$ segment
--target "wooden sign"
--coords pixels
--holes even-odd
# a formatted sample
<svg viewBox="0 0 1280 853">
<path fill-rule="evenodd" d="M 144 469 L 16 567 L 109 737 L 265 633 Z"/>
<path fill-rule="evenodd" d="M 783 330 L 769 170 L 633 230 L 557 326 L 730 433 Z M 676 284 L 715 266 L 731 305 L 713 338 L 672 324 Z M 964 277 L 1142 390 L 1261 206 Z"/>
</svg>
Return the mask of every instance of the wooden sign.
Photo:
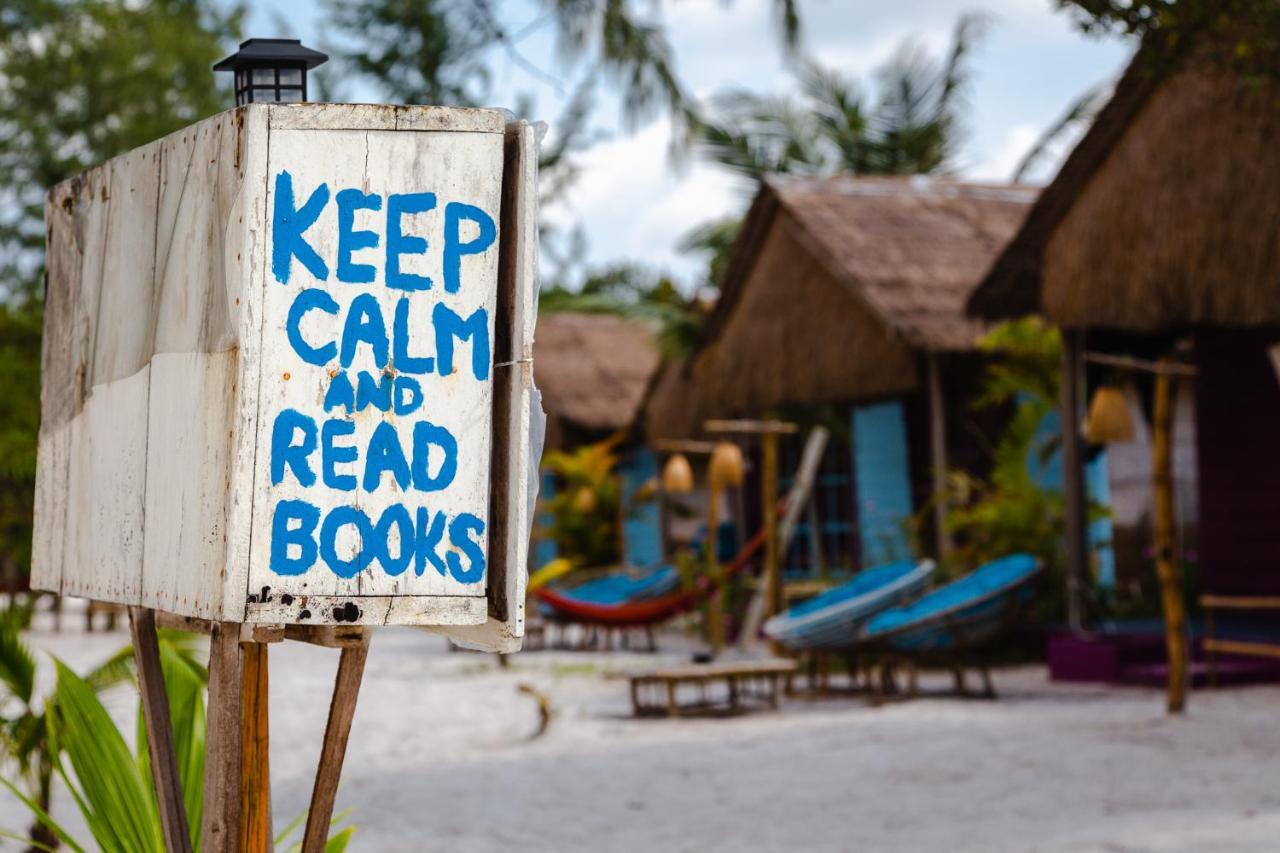
<svg viewBox="0 0 1280 853">
<path fill-rule="evenodd" d="M 522 636 L 529 493 L 537 153 L 530 127 L 491 110 L 303 104 L 253 105 L 221 114 L 107 163 L 52 189 L 48 200 L 48 277 L 33 585 L 38 588 L 220 621 L 299 624 L 413 624 L 439 627 L 476 646 L 510 649 Z"/>
</svg>

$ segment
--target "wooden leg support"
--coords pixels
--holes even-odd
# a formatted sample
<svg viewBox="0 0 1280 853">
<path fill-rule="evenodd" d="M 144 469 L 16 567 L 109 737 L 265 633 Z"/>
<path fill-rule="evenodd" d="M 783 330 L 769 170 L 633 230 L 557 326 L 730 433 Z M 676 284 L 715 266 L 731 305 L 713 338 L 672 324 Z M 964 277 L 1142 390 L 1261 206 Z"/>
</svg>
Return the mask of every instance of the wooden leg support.
<svg viewBox="0 0 1280 853">
<path fill-rule="evenodd" d="M 241 714 L 243 689 L 241 650 L 239 641 L 240 627 L 238 623 L 219 623 L 214 626 L 210 639 L 208 717 L 201 850 L 205 853 L 237 853 L 241 790 Z"/>
<path fill-rule="evenodd" d="M 130 619 L 134 656 L 138 675 L 152 776 L 156 791 L 165 847 L 173 853 L 190 853 L 192 845 L 178 771 L 169 706 L 160 658 L 154 611 L 148 608 L 130 607 Z"/>
<path fill-rule="evenodd" d="M 240 850 L 246 853 L 269 853 L 273 847 L 269 758 L 268 693 L 268 644 L 248 641 L 242 644 L 243 669 L 242 742 L 240 817 Z"/>
<path fill-rule="evenodd" d="M 303 853 L 322 853 L 326 844 L 342 767 L 368 651 L 369 636 L 366 632 L 364 643 L 359 646 L 342 649 L 332 699 L 308 814 L 302 848 Z"/>
</svg>

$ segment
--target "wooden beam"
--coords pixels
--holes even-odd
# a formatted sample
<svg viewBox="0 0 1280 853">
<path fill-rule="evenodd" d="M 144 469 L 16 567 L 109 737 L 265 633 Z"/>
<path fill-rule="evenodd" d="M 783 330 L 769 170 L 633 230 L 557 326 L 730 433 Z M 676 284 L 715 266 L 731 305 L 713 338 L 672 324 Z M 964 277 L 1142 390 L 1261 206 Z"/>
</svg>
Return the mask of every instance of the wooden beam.
<svg viewBox="0 0 1280 853">
<path fill-rule="evenodd" d="M 1207 594 L 1200 597 L 1200 603 L 1203 608 L 1238 609 L 1280 609 L 1280 596 L 1227 596 Z"/>
<path fill-rule="evenodd" d="M 148 608 L 132 606 L 129 610 L 134 657 L 138 676 L 151 770 L 158 803 L 162 832 L 166 849 L 172 853 L 191 853 L 192 845 L 178 770 L 169 705 L 160 657 L 154 612 Z"/>
<path fill-rule="evenodd" d="M 1167 360 L 1162 360 L 1157 362 L 1125 356 L 1094 352 L 1086 352 L 1083 359 L 1089 363 L 1119 368 L 1131 371 L 1189 377 L 1197 376 L 1197 368 L 1193 365 Z"/>
<path fill-rule="evenodd" d="M 776 420 L 758 420 L 744 419 L 730 420 L 712 419 L 704 422 L 704 429 L 710 432 L 718 432 L 748 434 L 777 433 L 782 434 L 792 434 L 798 432 L 798 424 Z"/>
<path fill-rule="evenodd" d="M 1208 651 L 1249 656 L 1280 658 L 1280 644 L 1212 639 L 1203 640 L 1203 647 Z"/>
<path fill-rule="evenodd" d="M 307 626 L 290 624 L 285 626 L 285 639 L 323 647 L 343 649 L 360 647 L 368 643 L 368 631 L 361 626 L 349 625 L 323 625 Z"/>
<path fill-rule="evenodd" d="M 651 443 L 651 447 L 656 451 L 664 453 L 680 453 L 711 454 L 717 446 L 715 442 L 695 440 L 673 439 L 657 439 Z"/>
<path fill-rule="evenodd" d="M 1062 361 L 1060 399 L 1060 415 L 1062 434 L 1062 468 L 1064 507 L 1064 544 L 1068 621 L 1072 631 L 1081 632 L 1084 626 L 1084 586 L 1087 575 L 1087 544 L 1086 503 L 1080 426 L 1083 414 L 1082 403 L 1084 331 L 1072 329 L 1062 329 Z"/>
<path fill-rule="evenodd" d="M 237 849 L 241 791 L 242 732 L 241 727 L 243 683 L 239 623 L 214 623 L 210 641 L 208 714 L 201 849 L 203 853 L 236 853 Z"/>
<path fill-rule="evenodd" d="M 268 693 L 268 644 L 249 642 L 242 643 L 243 683 L 241 729 L 242 751 L 239 839 L 241 851 L 271 851 L 273 842 L 271 816 L 271 800 L 269 758 Z"/>
<path fill-rule="evenodd" d="M 941 563 L 947 563 L 951 554 L 952 544 L 946 525 L 949 508 L 947 496 L 947 474 L 949 466 L 947 448 L 945 403 L 937 354 L 929 351 L 926 355 L 927 370 L 933 501 L 937 557 Z"/>
<path fill-rule="evenodd" d="M 363 644 L 342 649 L 341 653 L 319 762 L 315 779 L 302 847 L 303 853 L 323 853 L 328 836 L 340 777 L 368 651 L 368 635 L 365 633 Z"/>
</svg>

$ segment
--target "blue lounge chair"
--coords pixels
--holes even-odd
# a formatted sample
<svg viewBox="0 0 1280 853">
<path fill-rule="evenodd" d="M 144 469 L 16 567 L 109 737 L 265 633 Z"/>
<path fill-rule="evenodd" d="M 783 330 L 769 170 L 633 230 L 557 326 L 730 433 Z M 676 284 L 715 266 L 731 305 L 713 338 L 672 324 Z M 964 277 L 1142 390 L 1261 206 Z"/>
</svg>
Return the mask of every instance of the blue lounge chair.
<svg viewBox="0 0 1280 853">
<path fill-rule="evenodd" d="M 941 663 L 952 670 L 958 692 L 965 696 L 964 669 L 966 665 L 979 670 L 984 686 L 982 695 L 994 699 L 995 693 L 986 664 L 978 655 L 981 649 L 1014 624 L 1034 595 L 1034 582 L 1043 565 L 1036 558 L 1025 554 L 1015 554 L 987 563 L 971 573 L 936 589 L 908 605 L 883 611 L 868 621 L 860 639 L 862 650 L 880 657 L 881 684 L 893 689 L 892 669 L 894 658 L 909 663 L 909 694 L 916 693 L 915 666 L 923 662 Z M 873 691 L 877 689 L 876 682 L 871 680 Z"/>
<path fill-rule="evenodd" d="M 901 561 L 870 568 L 859 573 L 850 580 L 797 605 L 767 621 L 763 627 L 766 635 L 791 649 L 799 651 L 838 651 L 855 646 L 866 622 L 881 611 L 915 597 L 923 589 L 935 567 L 931 560 L 921 562 Z"/>
<path fill-rule="evenodd" d="M 989 640 L 1003 629 L 1032 597 L 1034 579 L 1042 567 L 1038 560 L 1026 554 L 1015 554 L 988 563 L 971 573 L 934 590 L 911 604 L 887 610 L 875 616 L 867 623 L 862 639 L 866 642 L 886 645 L 896 651 L 907 653 L 945 652 L 976 647 Z"/>
</svg>

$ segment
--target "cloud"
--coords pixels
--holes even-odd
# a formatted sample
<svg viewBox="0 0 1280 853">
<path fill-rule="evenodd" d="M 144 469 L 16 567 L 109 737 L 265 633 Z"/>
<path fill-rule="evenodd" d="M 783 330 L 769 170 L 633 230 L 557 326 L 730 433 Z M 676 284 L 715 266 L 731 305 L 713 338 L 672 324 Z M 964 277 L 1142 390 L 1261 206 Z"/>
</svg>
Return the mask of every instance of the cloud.
<svg viewBox="0 0 1280 853">
<path fill-rule="evenodd" d="M 1006 131 L 1000 146 L 970 169 L 965 170 L 965 177 L 977 181 L 1004 182 L 1009 181 L 1023 158 L 1030 150 L 1040 136 L 1041 130 L 1036 126 L 1029 123 L 1022 123 L 1013 126 Z"/>
</svg>

